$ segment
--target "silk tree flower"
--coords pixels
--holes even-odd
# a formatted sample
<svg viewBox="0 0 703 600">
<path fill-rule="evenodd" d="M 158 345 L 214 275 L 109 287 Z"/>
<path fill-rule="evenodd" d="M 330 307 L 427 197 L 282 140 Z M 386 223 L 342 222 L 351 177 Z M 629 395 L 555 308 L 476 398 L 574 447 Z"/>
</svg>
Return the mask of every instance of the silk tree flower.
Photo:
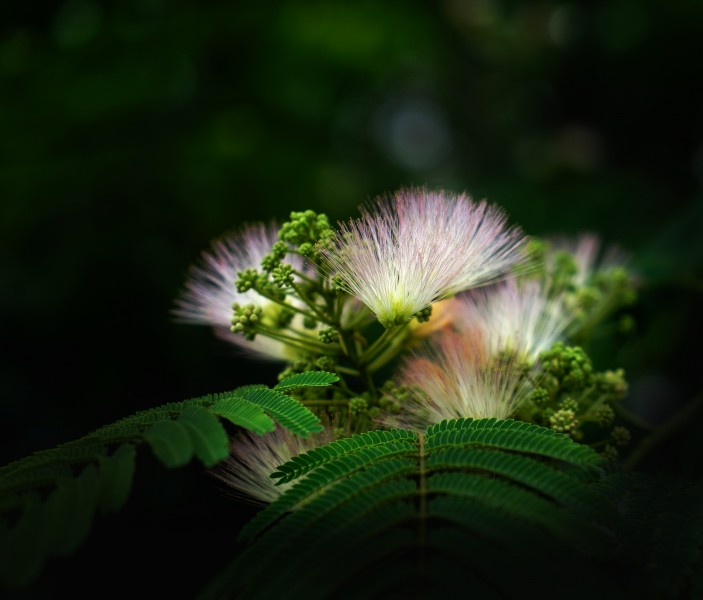
<svg viewBox="0 0 703 600">
<path fill-rule="evenodd" d="M 247 500 L 255 504 L 264 504 L 273 502 L 289 488 L 302 479 L 302 476 L 294 481 L 278 485 L 269 475 L 279 466 L 297 455 L 335 440 L 332 427 L 328 424 L 321 433 L 303 438 L 278 425 L 274 432 L 259 435 L 246 431 L 230 442 L 230 457 L 214 470 L 213 475 L 225 483 L 235 497 Z"/>
<path fill-rule="evenodd" d="M 519 228 L 507 226 L 505 213 L 499 208 L 484 201 L 475 204 L 466 194 L 456 195 L 444 191 L 432 192 L 422 189 L 409 189 L 398 192 L 391 198 L 379 199 L 367 209 L 362 209 L 362 217 L 342 225 L 333 237 L 320 247 L 320 254 L 326 260 L 328 269 L 341 279 L 348 292 L 366 304 L 386 328 L 405 323 L 418 312 L 439 300 L 464 290 L 486 284 L 501 278 L 524 257 L 525 237 Z"/>
<path fill-rule="evenodd" d="M 382 418 L 381 424 L 388 427 L 409 427 L 421 432 L 428 426 L 442 420 L 465 417 L 505 419 L 512 415 L 527 394 L 517 360 L 493 361 L 486 352 L 481 330 L 475 330 L 461 334 L 447 329 L 434 337 L 426 348 L 405 360 L 396 379 L 399 388 L 408 390 L 401 402 L 401 412 Z"/>
<path fill-rule="evenodd" d="M 491 286 L 467 292 L 456 297 L 453 323 L 458 332 L 464 335 L 475 333 L 483 339 L 483 350 L 491 357 L 502 351 L 513 351 L 521 358 L 534 362 L 542 351 L 549 349 L 555 342 L 560 340 L 574 319 L 574 313 L 566 308 L 560 295 L 549 299 L 544 287 L 539 281 L 510 279 Z"/>
<path fill-rule="evenodd" d="M 217 336 L 241 349 L 258 357 L 277 360 L 287 360 L 293 358 L 291 349 L 281 342 L 259 335 L 252 342 L 230 331 L 233 303 L 244 305 L 251 303 L 263 309 L 264 324 L 271 324 L 281 308 L 252 290 L 239 294 L 234 284 L 240 272 L 248 268 L 259 269 L 263 258 L 270 253 L 272 246 L 277 240 L 278 227 L 274 225 L 253 224 L 213 242 L 210 251 L 203 253 L 200 264 L 191 267 L 184 291 L 176 301 L 174 313 L 178 319 L 184 322 L 212 326 Z M 300 257 L 293 255 L 285 260 L 297 270 L 302 270 L 303 266 Z"/>
</svg>

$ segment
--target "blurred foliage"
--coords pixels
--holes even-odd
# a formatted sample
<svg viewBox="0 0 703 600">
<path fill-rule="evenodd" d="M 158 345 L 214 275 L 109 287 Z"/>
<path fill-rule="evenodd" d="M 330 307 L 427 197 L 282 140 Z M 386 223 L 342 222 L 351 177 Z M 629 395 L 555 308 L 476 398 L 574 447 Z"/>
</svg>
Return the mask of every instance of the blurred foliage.
<svg viewBox="0 0 703 600">
<path fill-rule="evenodd" d="M 173 324 L 169 314 L 188 267 L 213 238 L 245 221 L 285 219 L 290 211 L 310 208 L 346 220 L 360 202 L 402 186 L 420 184 L 469 192 L 502 205 L 530 233 L 543 235 L 591 230 L 629 250 L 643 285 L 634 334 L 606 339 L 591 349 L 598 368 L 624 367 L 632 384 L 628 403 L 643 418 L 659 423 L 697 394 L 703 254 L 703 96 L 697 59 L 703 46 L 703 4 L 695 1 L 629 0 L 519 2 L 506 0 L 383 1 L 282 1 L 275 3 L 52 0 L 44 3 L 6 3 L 0 10 L 0 305 L 3 463 L 72 438 L 136 410 L 257 381 L 274 382 L 276 367 L 242 361 L 206 331 Z M 684 430 L 669 451 L 651 457 L 651 466 L 700 474 L 703 442 Z M 34 416 L 30 430 L 22 422 L 30 410 Z"/>
</svg>

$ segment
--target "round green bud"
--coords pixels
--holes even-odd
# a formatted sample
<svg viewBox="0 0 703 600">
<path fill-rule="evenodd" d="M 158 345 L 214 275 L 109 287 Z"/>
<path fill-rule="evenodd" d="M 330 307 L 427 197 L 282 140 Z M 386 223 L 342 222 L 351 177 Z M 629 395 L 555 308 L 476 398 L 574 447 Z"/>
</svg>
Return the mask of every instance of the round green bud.
<svg viewBox="0 0 703 600">
<path fill-rule="evenodd" d="M 322 343 L 328 344 L 332 343 L 336 341 L 338 337 L 338 333 L 336 329 L 332 328 L 321 329 L 318 333 L 319 338 Z"/>
<path fill-rule="evenodd" d="M 235 283 L 236 288 L 239 293 L 244 293 L 252 289 L 256 289 L 259 281 L 259 274 L 255 269 L 250 268 L 238 273 L 238 277 Z"/>
<path fill-rule="evenodd" d="M 278 241 L 273 244 L 271 253 L 280 259 L 284 258 L 288 252 L 288 245 L 282 241 Z"/>
<path fill-rule="evenodd" d="M 567 409 L 559 409 L 554 414 L 549 417 L 550 428 L 558 432 L 568 434 L 572 432 L 577 428 L 579 423 L 573 410 Z"/>
<path fill-rule="evenodd" d="M 596 383 L 599 391 L 616 399 L 619 399 L 625 396 L 628 390 L 628 384 L 625 378 L 625 374 L 623 369 L 618 369 L 614 371 L 605 371 L 596 375 Z"/>
<path fill-rule="evenodd" d="M 334 359 L 328 356 L 320 356 L 315 362 L 315 364 L 320 370 L 333 372 L 336 365 Z"/>
<path fill-rule="evenodd" d="M 597 423 L 602 427 L 607 427 L 614 421 L 615 415 L 613 408 L 608 404 L 604 404 L 598 407 L 594 413 L 594 417 Z"/>
<path fill-rule="evenodd" d="M 433 307 L 431 305 L 417 312 L 414 316 L 419 323 L 429 322 L 431 316 Z"/>
<path fill-rule="evenodd" d="M 616 446 L 626 446 L 630 442 L 631 436 L 630 431 L 626 428 L 622 426 L 615 426 L 611 432 L 611 437 Z"/>
<path fill-rule="evenodd" d="M 536 387 L 529 393 L 529 398 L 536 406 L 541 407 L 545 406 L 550 401 L 551 397 L 547 389 L 543 387 Z"/>
<path fill-rule="evenodd" d="M 261 264 L 262 269 L 266 272 L 271 272 L 280 264 L 281 258 L 272 253 L 267 255 L 262 259 Z"/>
<path fill-rule="evenodd" d="M 274 283 L 280 287 L 290 287 L 294 282 L 293 272 L 294 270 L 292 266 L 288 264 L 280 264 L 271 271 Z"/>
<path fill-rule="evenodd" d="M 350 412 L 353 414 L 359 414 L 365 412 L 368 408 L 368 404 L 365 399 L 360 397 L 356 397 L 351 399 L 348 404 Z"/>
<path fill-rule="evenodd" d="M 560 404 L 561 408 L 572 411 L 576 413 L 578 412 L 579 406 L 578 401 L 571 397 L 565 397 Z"/>
</svg>

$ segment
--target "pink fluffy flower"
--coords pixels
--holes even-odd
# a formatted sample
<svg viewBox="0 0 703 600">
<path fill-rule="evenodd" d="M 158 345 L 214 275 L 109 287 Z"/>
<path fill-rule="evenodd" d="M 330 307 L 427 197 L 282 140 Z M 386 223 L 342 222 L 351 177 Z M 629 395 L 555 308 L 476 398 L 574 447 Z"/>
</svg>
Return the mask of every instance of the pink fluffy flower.
<svg viewBox="0 0 703 600">
<path fill-rule="evenodd" d="M 269 476 L 279 466 L 297 455 L 328 443 L 334 440 L 331 427 L 326 427 L 323 432 L 303 438 L 279 426 L 275 431 L 261 436 L 250 432 L 244 432 L 232 441 L 230 447 L 230 457 L 212 473 L 227 485 L 234 496 L 259 504 L 272 502 L 301 479 L 279 485 Z"/>
<path fill-rule="evenodd" d="M 503 350 L 516 352 L 520 358 L 534 361 L 541 352 L 551 347 L 554 343 L 562 338 L 565 332 L 574 319 L 573 311 L 568 310 L 560 297 L 552 298 L 547 297 L 544 287 L 539 281 L 531 280 L 519 282 L 514 279 L 510 279 L 492 286 L 470 291 L 457 297 L 455 301 L 453 324 L 461 334 L 475 332 L 482 337 L 485 352 L 492 356 Z"/>
<path fill-rule="evenodd" d="M 342 226 L 330 244 L 320 249 L 332 272 L 341 278 L 350 293 L 367 305 L 385 327 L 406 323 L 418 312 L 438 300 L 464 290 L 488 283 L 504 276 L 506 272 L 523 258 L 525 237 L 519 229 L 507 227 L 505 213 L 499 208 L 484 201 L 475 204 L 466 194 L 456 195 L 444 191 L 432 192 L 422 189 L 411 189 L 398 192 L 391 198 L 378 200 L 356 220 Z"/>
<path fill-rule="evenodd" d="M 231 332 L 232 304 L 236 302 L 243 305 L 251 303 L 264 309 L 264 318 L 269 318 L 279 310 L 278 306 L 252 290 L 240 294 L 234 285 L 239 272 L 249 268 L 260 269 L 262 260 L 270 251 L 277 238 L 278 227 L 274 225 L 254 224 L 214 241 L 209 252 L 203 253 L 200 264 L 191 267 L 185 289 L 176 302 L 177 307 L 174 313 L 183 322 L 211 325 L 219 337 L 262 358 L 283 359 L 290 358 L 290 350 L 282 343 L 259 335 L 252 343 L 242 336 Z M 302 261 L 295 255 L 286 259 L 297 270 L 302 269 Z"/>
<path fill-rule="evenodd" d="M 403 400 L 401 413 L 383 420 L 382 425 L 408 427 L 421 431 L 430 425 L 443 420 L 463 417 L 480 418 L 492 417 L 502 419 L 509 417 L 524 398 L 525 388 L 521 383 L 521 375 L 517 365 L 509 362 L 494 363 L 486 355 L 484 342 L 479 331 L 462 334 L 447 330 L 438 335 L 426 349 L 406 360 L 401 368 L 397 383 L 407 386 L 408 397 Z"/>
</svg>

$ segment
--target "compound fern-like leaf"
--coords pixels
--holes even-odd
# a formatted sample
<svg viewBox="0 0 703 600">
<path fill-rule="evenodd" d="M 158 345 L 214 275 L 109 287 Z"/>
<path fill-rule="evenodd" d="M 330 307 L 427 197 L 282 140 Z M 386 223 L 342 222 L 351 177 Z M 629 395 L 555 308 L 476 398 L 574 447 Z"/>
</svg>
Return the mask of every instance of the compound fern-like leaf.
<svg viewBox="0 0 703 600">
<path fill-rule="evenodd" d="M 592 484 L 601 476 L 600 459 L 594 451 L 550 430 L 514 421 L 458 419 L 431 426 L 423 436 L 406 430 L 374 431 L 336 441 L 293 458 L 271 474 L 281 482 L 297 481 L 281 497 L 256 515 L 239 536 L 251 545 L 209 590 L 213 594 L 248 598 L 293 595 L 309 598 L 349 597 L 349 577 L 366 577 L 364 589 L 390 590 L 401 587 L 411 593 L 446 583 L 446 568 L 453 568 L 452 577 L 459 582 L 472 567 L 466 565 L 465 540 L 491 557 L 514 556 L 516 560 L 525 552 L 538 557 L 537 572 L 548 573 L 563 555 L 593 564 L 592 580 L 599 583 L 609 555 L 609 537 L 603 534 L 603 524 L 614 511 L 607 497 Z M 506 581 L 490 583 L 490 579 L 503 577 L 495 563 L 487 572 L 473 575 L 500 595 L 506 595 Z M 398 564 L 406 564 L 404 574 L 413 584 L 394 577 Z M 431 563 L 444 565 L 436 573 L 427 568 Z M 438 555 L 452 557 L 447 563 L 435 560 Z M 379 570 L 369 557 L 388 566 Z M 314 563 L 314 571 L 305 567 Z"/>
<path fill-rule="evenodd" d="M 286 395 L 283 391 L 306 385 L 322 386 L 336 381 L 336 376 L 325 373 L 303 373 L 276 390 L 261 386 L 248 386 L 228 392 L 166 404 L 140 412 L 98 429 L 80 439 L 49 450 L 39 452 L 0 469 L 0 528 L 3 532 L 0 556 L 3 560 L 0 577 L 4 582 L 17 586 L 25 585 L 38 574 L 47 556 L 69 554 L 86 538 L 96 508 L 106 512 L 119 510 L 126 501 L 131 489 L 135 467 L 136 447 L 146 442 L 163 465 L 173 468 L 185 465 L 195 456 L 208 468 L 228 456 L 228 438 L 221 421 L 227 421 L 261 435 L 274 430 L 276 421 L 302 436 L 321 430 L 320 420 L 299 402 Z"/>
</svg>

